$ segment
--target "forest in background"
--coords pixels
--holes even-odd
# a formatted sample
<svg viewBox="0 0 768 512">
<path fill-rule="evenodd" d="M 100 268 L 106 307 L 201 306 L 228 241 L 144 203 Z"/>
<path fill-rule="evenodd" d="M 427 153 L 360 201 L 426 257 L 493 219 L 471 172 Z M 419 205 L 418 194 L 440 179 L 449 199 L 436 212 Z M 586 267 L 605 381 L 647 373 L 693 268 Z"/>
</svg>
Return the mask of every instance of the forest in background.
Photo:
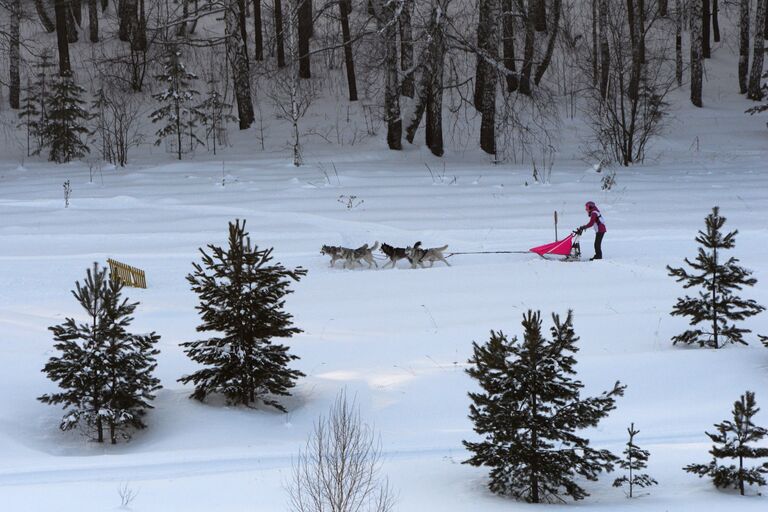
<svg viewBox="0 0 768 512">
<path fill-rule="evenodd" d="M 422 140 L 433 154 L 442 157 L 447 149 L 480 148 L 494 162 L 528 160 L 538 178 L 550 172 L 559 146 L 562 119 L 582 118 L 588 129 L 583 155 L 601 166 L 642 163 L 653 138 L 661 133 L 670 114 L 669 93 L 676 88 L 690 88 L 690 103 L 701 108 L 707 61 L 720 48 L 738 55 L 732 66 L 739 71 L 732 87 L 756 103 L 749 113 L 763 112 L 766 74 L 763 68 L 768 22 L 766 0 L 480 0 L 476 3 L 453 0 L 272 0 L 0 0 L 0 31 L 3 128 L 31 155 L 40 154 L 55 162 L 95 157 L 122 167 L 136 148 L 148 142 L 163 146 L 179 159 L 190 158 L 200 147 L 214 153 L 230 143 L 232 130 L 249 130 L 252 148 L 265 150 L 265 132 L 281 125 L 295 165 L 302 164 L 302 144 L 310 136 L 341 147 L 354 145 L 366 138 L 384 138 L 392 151 Z M 304 122 L 308 113 L 323 114 L 326 122 Z"/>
</svg>

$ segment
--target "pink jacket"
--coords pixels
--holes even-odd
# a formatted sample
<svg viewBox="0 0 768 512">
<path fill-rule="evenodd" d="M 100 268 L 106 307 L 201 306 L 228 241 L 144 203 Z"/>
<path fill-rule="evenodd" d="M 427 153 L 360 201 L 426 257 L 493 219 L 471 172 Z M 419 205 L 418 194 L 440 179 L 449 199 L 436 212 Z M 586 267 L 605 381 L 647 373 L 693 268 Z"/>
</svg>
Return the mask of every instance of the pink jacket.
<svg viewBox="0 0 768 512">
<path fill-rule="evenodd" d="M 596 232 L 605 233 L 607 230 L 606 226 L 603 220 L 599 209 L 595 208 L 589 212 L 590 219 L 588 223 L 581 228 L 586 229 L 594 226 Z"/>
</svg>

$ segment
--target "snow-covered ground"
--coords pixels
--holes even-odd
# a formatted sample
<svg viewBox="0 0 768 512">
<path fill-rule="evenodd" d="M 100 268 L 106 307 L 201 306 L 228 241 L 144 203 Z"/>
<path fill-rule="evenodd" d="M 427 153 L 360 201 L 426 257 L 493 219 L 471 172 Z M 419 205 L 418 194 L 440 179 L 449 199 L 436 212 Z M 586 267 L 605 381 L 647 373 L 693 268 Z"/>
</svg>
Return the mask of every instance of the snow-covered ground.
<svg viewBox="0 0 768 512">
<path fill-rule="evenodd" d="M 579 125 L 567 125 L 550 184 L 533 184 L 528 166 L 490 165 L 476 152 L 446 155 L 445 164 L 416 147 L 397 153 L 384 150 L 379 140 L 344 150 L 317 144 L 305 147 L 306 167 L 293 169 L 286 154 L 239 150 L 177 164 L 164 152 L 140 155 L 128 170 L 103 170 L 91 179 L 84 163 L 56 166 L 35 160 L 20 166 L 19 149 L 5 150 L 0 166 L 0 507 L 1 511 L 104 511 L 119 507 L 118 487 L 125 483 L 139 493 L 130 506 L 133 511 L 285 511 L 284 481 L 316 418 L 326 411 L 341 387 L 355 395 L 365 419 L 380 431 L 385 454 L 384 470 L 398 494 L 398 511 L 502 511 L 530 507 L 491 495 L 485 487 L 485 470 L 467 467 L 461 440 L 476 438 L 467 417 L 471 381 L 464 371 L 473 340 L 486 340 L 490 329 L 519 334 L 522 314 L 530 308 L 562 313 L 573 308 L 580 349 L 578 371 L 588 393 L 601 391 L 618 379 L 629 386 L 616 411 L 589 434 L 595 446 L 621 452 L 630 421 L 641 429 L 637 442 L 652 453 L 649 471 L 661 484 L 632 502 L 611 485 L 614 474 L 586 486 L 593 496 L 570 506 L 592 510 L 766 510 L 767 498 L 717 492 L 710 483 L 681 471 L 684 464 L 709 461 L 706 429 L 728 416 L 733 401 L 746 390 L 755 390 L 759 406 L 768 407 L 768 351 L 755 341 L 749 346 L 710 350 L 673 347 L 669 338 L 685 329 L 685 321 L 668 315 L 682 288 L 666 275 L 665 266 L 695 255 L 694 237 L 714 204 L 720 206 L 729 228 L 739 228 L 735 253 L 760 281 L 744 294 L 768 305 L 768 134 L 763 119 L 741 114 L 749 105 L 735 94 L 729 61 L 720 63 L 721 79 L 705 86 L 706 109 L 687 108 L 683 90 L 672 99 L 677 109 L 666 138 L 652 146 L 653 161 L 619 172 L 612 191 L 600 190 L 601 175 L 578 158 Z M 278 261 L 310 270 L 286 303 L 303 333 L 289 342 L 306 377 L 300 380 L 286 414 L 194 402 L 175 379 L 195 369 L 177 344 L 196 338 L 196 298 L 185 279 L 200 246 L 225 243 L 228 220 L 243 219 L 258 246 L 274 246 Z M 48 327 L 81 312 L 69 291 L 93 261 L 105 262 L 109 256 L 147 270 L 148 290 L 127 289 L 128 296 L 140 302 L 133 331 L 157 331 L 161 336 L 158 374 L 163 384 L 145 430 L 127 444 L 103 447 L 57 428 L 61 412 L 34 399 L 55 388 L 40 371 L 53 351 Z M 596 200 L 608 223 L 603 262 L 564 264 L 525 254 L 457 255 L 429 270 L 332 270 L 319 250 L 323 243 L 355 246 L 376 240 L 403 247 L 421 239 L 426 246 L 449 244 L 449 252 L 522 250 L 553 240 L 552 211 L 560 212 L 560 234 L 585 222 L 584 201 Z M 755 332 L 768 333 L 768 313 L 746 322 Z M 68 179 L 74 192 L 65 210 L 62 184 Z M 349 209 L 342 203 L 352 195 L 363 203 Z M 590 232 L 582 242 L 587 256 L 592 255 Z M 424 162 L 445 177 L 444 181 L 430 176 Z M 765 409 L 756 421 L 768 426 Z"/>
</svg>

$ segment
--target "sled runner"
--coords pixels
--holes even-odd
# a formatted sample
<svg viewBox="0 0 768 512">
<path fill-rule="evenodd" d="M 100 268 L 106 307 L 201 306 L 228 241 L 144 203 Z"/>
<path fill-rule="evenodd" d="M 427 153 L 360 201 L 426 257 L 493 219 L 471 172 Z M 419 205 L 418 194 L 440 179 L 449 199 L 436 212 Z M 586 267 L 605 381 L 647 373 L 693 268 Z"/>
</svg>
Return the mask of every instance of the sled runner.
<svg viewBox="0 0 768 512">
<path fill-rule="evenodd" d="M 529 251 L 537 254 L 546 259 L 555 259 L 563 261 L 579 261 L 581 257 L 580 244 L 580 235 L 573 231 L 569 236 L 562 240 L 547 244 L 531 248 Z"/>
</svg>

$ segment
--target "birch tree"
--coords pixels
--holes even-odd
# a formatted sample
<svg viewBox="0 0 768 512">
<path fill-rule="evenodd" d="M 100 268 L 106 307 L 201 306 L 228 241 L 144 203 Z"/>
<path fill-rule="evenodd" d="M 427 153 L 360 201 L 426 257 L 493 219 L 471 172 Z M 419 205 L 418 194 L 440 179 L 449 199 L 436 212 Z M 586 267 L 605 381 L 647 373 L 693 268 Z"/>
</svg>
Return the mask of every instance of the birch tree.
<svg viewBox="0 0 768 512">
<path fill-rule="evenodd" d="M 384 89 L 384 102 L 385 118 L 387 125 L 387 143 L 390 150 L 402 150 L 402 122 L 399 98 L 400 94 L 399 85 L 397 32 L 398 20 L 397 3 L 385 0 L 374 0 L 373 3 L 379 34 L 383 41 L 385 50 L 384 65 L 385 82 Z"/>
</svg>

